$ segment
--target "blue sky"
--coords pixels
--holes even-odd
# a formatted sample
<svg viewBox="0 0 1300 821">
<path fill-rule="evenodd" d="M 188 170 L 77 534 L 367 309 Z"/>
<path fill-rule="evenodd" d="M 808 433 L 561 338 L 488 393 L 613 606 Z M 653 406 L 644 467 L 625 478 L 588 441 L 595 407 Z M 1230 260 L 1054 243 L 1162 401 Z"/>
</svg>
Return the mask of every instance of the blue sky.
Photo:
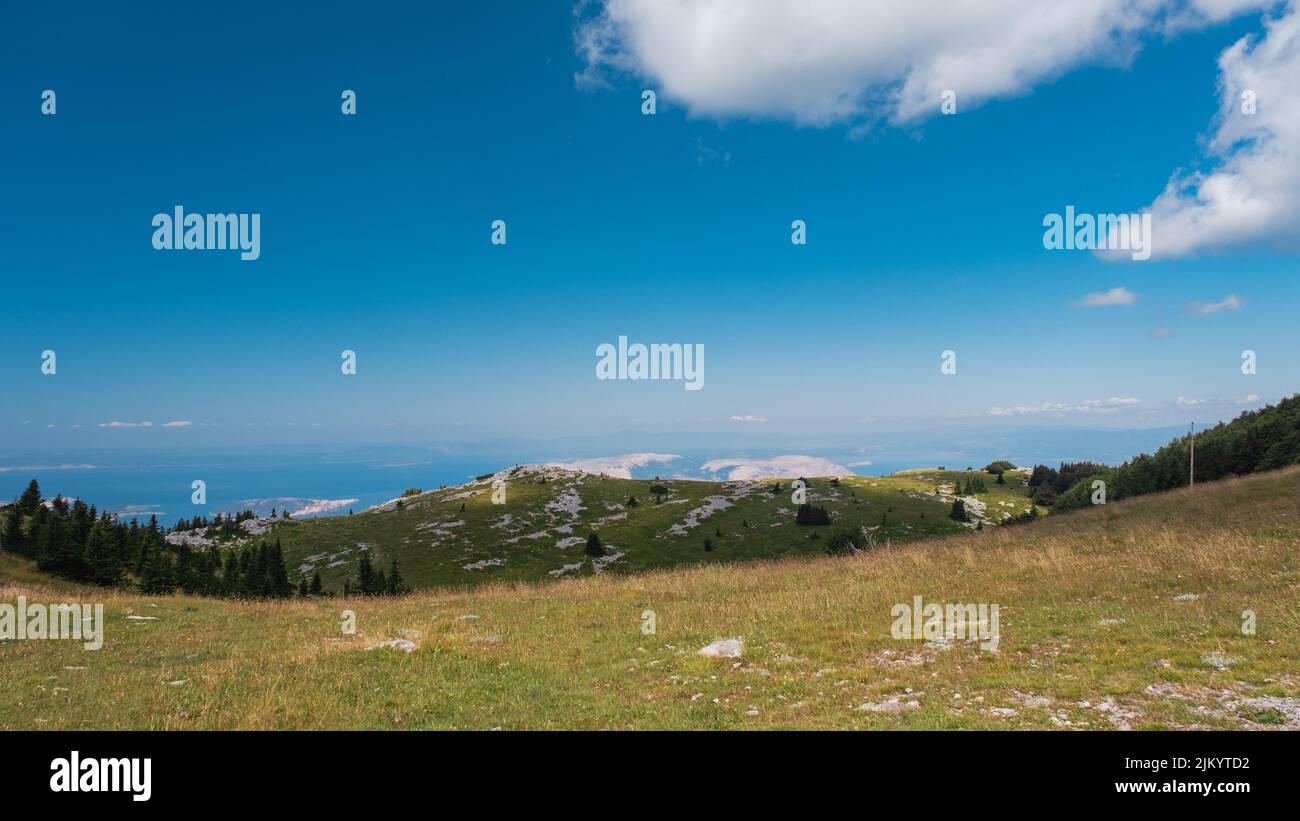
<svg viewBox="0 0 1300 821">
<path fill-rule="evenodd" d="M 0 446 L 25 449 L 272 442 L 420 441 L 646 430 L 860 433 L 920 426 L 1066 424 L 1141 427 L 1220 419 L 1297 390 L 1295 214 L 1276 201 L 1266 215 L 1169 244 L 1178 252 L 1135 264 L 1042 247 L 1043 215 L 1059 211 L 1128 212 L 1153 206 L 1173 175 L 1264 160 L 1215 150 L 1226 70 L 1220 56 L 1243 38 L 1289 37 L 1290 6 L 1222 0 L 1192 23 L 1172 25 L 1169 10 L 1123 32 L 1124 53 L 1087 54 L 1012 72 L 1018 83 L 960 86 L 955 117 L 877 99 L 928 80 L 919 55 L 837 79 L 863 92 L 831 113 L 804 105 L 828 71 L 790 92 L 764 93 L 763 35 L 733 55 L 725 36 L 686 77 L 672 73 L 674 49 L 690 48 L 692 18 L 649 24 L 625 6 L 495 3 L 400 12 L 373 4 L 311 4 L 278 11 L 236 2 L 211 8 L 142 3 L 112 14 L 96 3 L 13 8 L 0 43 L 0 172 L 6 201 L 0 243 L 6 309 L 0 328 Z M 686 392 L 680 382 L 597 381 L 595 348 L 623 334 L 633 341 L 703 344 L 707 386 Z M 151 218 L 179 204 L 191 211 L 261 214 L 261 259 L 246 262 L 230 251 L 155 251 Z M 1295 100 L 1261 101 L 1262 127 L 1286 136 Z M 1085 296 L 1117 289 L 1133 304 L 1081 308 Z M 657 114 L 641 114 L 642 89 L 659 89 Z M 341 115 L 341 90 L 357 90 L 357 116 Z M 341 350 L 357 351 L 358 375 L 340 374 Z M 1258 49 L 1247 69 L 1288 68 Z M 957 351 L 958 374 L 940 375 L 940 352 Z M 493 219 L 507 220 L 508 244 L 488 242 Z M 807 221 L 808 244 L 790 244 L 791 220 Z M 41 115 L 41 90 L 57 91 L 57 114 Z M 1258 374 L 1241 374 L 1242 350 L 1258 352 Z M 57 351 L 58 374 L 41 374 L 42 350 Z M 702 78 L 712 69 L 727 85 L 722 95 Z M 601 33 L 601 56 L 581 45 Z"/>
</svg>

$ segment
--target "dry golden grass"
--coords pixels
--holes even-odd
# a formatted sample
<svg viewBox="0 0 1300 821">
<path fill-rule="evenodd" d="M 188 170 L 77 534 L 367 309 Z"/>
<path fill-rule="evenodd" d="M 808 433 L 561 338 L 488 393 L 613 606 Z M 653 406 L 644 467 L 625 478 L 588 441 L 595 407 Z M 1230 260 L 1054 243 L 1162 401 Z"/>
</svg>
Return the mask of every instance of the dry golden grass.
<svg viewBox="0 0 1300 821">
<path fill-rule="evenodd" d="M 86 652 L 75 642 L 31 641 L 0 643 L 0 728 L 739 728 L 1300 727 L 1300 595 L 1299 468 L 1098 507 L 1028 525 L 914 544 L 851 559 L 797 559 L 418 594 L 398 599 L 344 599 L 259 603 L 113 594 L 84 588 L 44 587 L 39 574 L 12 558 L 0 560 L 0 601 L 103 601 L 108 630 L 103 650 Z M 1001 646 L 995 654 L 959 641 L 946 651 L 890 637 L 891 607 L 920 595 L 927 602 L 997 603 L 1001 611 Z M 746 651 L 739 660 L 705 659 L 694 651 L 720 638 L 744 638 Z M 856 709 L 895 698 L 918 706 L 895 713 Z M 418 643 L 414 653 L 367 647 L 397 637 Z M 356 611 L 357 633 L 342 634 L 343 610 Z M 1257 634 L 1242 634 L 1244 610 L 1256 612 Z M 644 610 L 656 612 L 657 633 L 641 632 Z M 1232 662 L 1218 670 L 1203 659 L 1213 653 Z M 157 616 L 157 621 L 128 621 L 129 613 Z"/>
</svg>

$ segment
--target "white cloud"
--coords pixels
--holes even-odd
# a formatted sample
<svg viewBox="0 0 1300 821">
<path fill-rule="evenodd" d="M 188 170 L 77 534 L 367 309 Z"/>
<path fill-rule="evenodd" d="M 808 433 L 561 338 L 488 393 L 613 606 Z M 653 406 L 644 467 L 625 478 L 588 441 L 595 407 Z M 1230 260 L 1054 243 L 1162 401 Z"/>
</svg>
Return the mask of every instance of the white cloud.
<svg viewBox="0 0 1300 821">
<path fill-rule="evenodd" d="M 732 422 L 751 423 L 765 423 L 769 420 L 765 417 L 750 415 L 742 415 L 744 416 L 733 415 L 728 420 Z"/>
<path fill-rule="evenodd" d="M 1211 249 L 1300 239 L 1300 81 L 1300 12 L 1291 4 L 1283 15 L 1268 22 L 1264 38 L 1244 37 L 1219 55 L 1219 109 L 1206 150 L 1207 170 L 1177 170 L 1150 208 L 1153 218 L 1153 257 L 1180 257 Z M 1256 109 L 1252 115 L 1243 112 L 1243 92 L 1253 93 Z M 1226 1 L 1202 4 L 1230 12 L 1242 4 Z"/>
<path fill-rule="evenodd" d="M 1137 51 L 1141 37 L 1155 29 L 1167 34 L 1205 26 L 1246 10 L 1273 5 L 1273 0 L 987 0 L 972 3 L 941 0 L 711 0 L 605 0 L 596 14 L 583 14 L 575 31 L 575 47 L 586 68 L 575 78 L 580 86 L 601 87 L 609 71 L 634 74 L 651 82 L 661 98 L 683 102 L 692 114 L 721 117 L 770 117 L 812 126 L 885 119 L 900 124 L 936 114 L 944 90 L 956 91 L 959 112 L 991 99 L 1018 95 L 1073 68 L 1089 64 L 1125 65 Z"/>
<path fill-rule="evenodd" d="M 1085 413 L 1116 413 L 1123 407 L 1130 407 L 1141 403 L 1139 399 L 1130 397 L 1110 397 L 1106 399 L 1086 400 L 1078 404 L 1045 402 L 1039 405 L 1004 407 L 992 407 L 988 413 L 992 416 L 1014 416 L 1046 414 Z"/>
<path fill-rule="evenodd" d="M 1182 257 L 1209 249 L 1263 242 L 1300 240 L 1300 83 L 1300 14 L 1294 4 L 1270 0 L 989 0 L 970 2 L 937 0 L 608 0 L 582 3 L 574 35 L 576 50 L 585 67 L 576 77 L 579 87 L 607 87 L 610 72 L 636 75 L 665 99 L 682 103 L 692 115 L 721 118 L 769 118 L 813 126 L 850 125 L 855 133 L 880 121 L 904 125 L 937 115 L 945 91 L 954 91 L 960 112 L 993 100 L 1023 95 L 1071 70 L 1088 65 L 1128 65 L 1146 39 L 1166 38 L 1254 11 L 1285 8 L 1260 37 L 1244 37 L 1219 55 L 1219 110 L 1201 168 L 1177 169 L 1150 207 L 1153 218 L 1153 257 Z M 1243 114 L 1241 93 L 1248 90 L 1256 95 L 1256 114 Z"/>
<path fill-rule="evenodd" d="M 1225 299 L 1215 303 L 1210 303 L 1194 302 L 1189 307 L 1192 312 L 1204 315 L 1210 315 L 1225 311 L 1236 311 L 1241 309 L 1245 305 L 1245 300 L 1233 294 L 1229 294 Z"/>
<path fill-rule="evenodd" d="M 187 420 L 176 420 L 174 421 L 170 421 L 163 423 L 162 427 L 167 428 L 172 428 L 191 427 L 193 423 Z"/>
<path fill-rule="evenodd" d="M 1236 403 L 1241 404 L 1254 404 L 1262 401 L 1259 395 L 1252 393 L 1241 399 Z"/>
<path fill-rule="evenodd" d="M 1103 292 L 1095 292 L 1087 294 L 1084 298 L 1075 304 L 1079 307 L 1090 308 L 1112 306 L 1133 306 L 1137 301 L 1138 296 L 1123 286 L 1112 288 Z"/>
<path fill-rule="evenodd" d="M 750 480 L 761 478 L 840 476 L 853 475 L 847 468 L 823 458 L 798 455 L 787 455 L 761 459 L 735 458 L 709 460 L 700 467 L 702 471 L 713 473 L 730 469 L 726 479 L 733 481 Z"/>
<path fill-rule="evenodd" d="M 111 421 L 109 422 L 99 423 L 99 427 L 116 428 L 150 428 L 154 425 L 151 421 L 133 422 Z"/>
<path fill-rule="evenodd" d="M 1180 407 L 1193 407 L 1206 404 L 1209 401 L 1205 399 L 1190 399 L 1180 395 L 1176 400 L 1176 404 Z"/>
<path fill-rule="evenodd" d="M 725 166 L 731 165 L 732 159 L 730 152 L 725 149 L 716 148 L 705 143 L 701 139 L 697 138 L 695 142 L 696 158 L 697 165 L 703 166 L 716 161 Z"/>
</svg>

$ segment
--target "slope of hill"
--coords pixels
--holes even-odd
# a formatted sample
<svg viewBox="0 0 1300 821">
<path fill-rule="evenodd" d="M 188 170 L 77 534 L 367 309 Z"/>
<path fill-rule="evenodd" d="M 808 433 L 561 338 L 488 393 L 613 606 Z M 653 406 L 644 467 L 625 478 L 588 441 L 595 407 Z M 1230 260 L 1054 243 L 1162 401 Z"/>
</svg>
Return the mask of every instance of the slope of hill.
<svg viewBox="0 0 1300 821">
<path fill-rule="evenodd" d="M 0 582 L 0 601 L 104 601 L 107 625 L 103 649 L 89 652 L 73 641 L 0 641 L 0 728 L 1135 728 L 1300 728 L 1300 551 L 1300 469 L 1292 468 L 1045 518 L 1033 524 L 908 544 L 848 558 L 809 557 L 680 568 L 622 577 L 607 573 L 560 583 L 498 584 L 466 590 L 435 590 L 400 597 L 253 602 L 44 588 L 28 570 L 20 581 Z M 894 638 L 895 607 L 924 602 L 999 604 L 1000 638 L 996 652 L 964 640 Z M 743 639 L 741 657 L 708 659 L 696 651 L 719 639 Z M 398 639 L 412 642 L 410 653 L 374 645 Z M 355 633 L 344 632 L 349 611 L 356 616 Z"/>
<path fill-rule="evenodd" d="M 1195 481 L 1203 482 L 1273 470 L 1300 463 L 1300 394 L 1257 409 L 1245 411 L 1232 420 L 1202 431 L 1195 436 Z M 1117 467 L 1106 469 L 1074 485 L 1051 506 L 1055 512 L 1076 509 L 1091 505 L 1092 479 L 1099 478 L 1106 482 L 1108 496 L 1114 500 L 1181 487 L 1188 483 L 1193 459 L 1192 439 L 1180 437 L 1150 454 L 1143 454 Z"/>
<path fill-rule="evenodd" d="M 797 525 L 790 479 L 721 482 L 670 480 L 660 482 L 615 478 L 552 467 L 519 466 L 466 485 L 404 497 L 355 515 L 275 523 L 269 536 L 281 541 L 292 578 L 319 571 L 327 589 L 340 590 L 364 550 L 381 570 L 396 558 L 406 584 L 416 588 L 572 577 L 606 572 L 625 573 L 696 563 L 823 554 L 830 534 L 843 529 L 881 544 L 960 532 L 997 523 L 1029 509 L 1025 473 L 1012 471 L 1001 486 L 992 475 L 957 471 L 912 471 L 884 478 L 849 476 L 808 479 L 807 502 L 830 513 L 831 525 Z M 982 477 L 988 491 L 964 498 L 971 520 L 962 524 L 949 517 L 954 495 L 965 481 Z M 583 549 L 590 533 L 597 533 L 605 547 L 604 557 L 586 556 Z M 494 481 L 504 480 L 505 504 L 493 503 Z M 657 484 L 667 490 L 659 500 L 651 489 Z"/>
</svg>

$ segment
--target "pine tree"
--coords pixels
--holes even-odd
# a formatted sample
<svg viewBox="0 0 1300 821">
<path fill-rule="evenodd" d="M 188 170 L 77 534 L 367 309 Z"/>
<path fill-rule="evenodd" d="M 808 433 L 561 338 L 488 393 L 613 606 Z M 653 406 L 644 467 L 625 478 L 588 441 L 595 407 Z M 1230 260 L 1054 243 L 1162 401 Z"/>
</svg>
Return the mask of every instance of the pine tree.
<svg viewBox="0 0 1300 821">
<path fill-rule="evenodd" d="M 310 590 L 311 595 L 316 596 L 321 594 L 322 590 L 322 584 L 320 575 L 318 570 L 314 572 L 311 583 Z"/>
<path fill-rule="evenodd" d="M 605 555 L 605 550 L 597 533 L 591 533 L 588 538 L 585 550 L 586 555 L 594 557 L 601 557 Z"/>
<path fill-rule="evenodd" d="M 960 522 L 965 522 L 969 521 L 969 517 L 966 511 L 963 500 L 959 498 L 953 501 L 950 513 L 950 518 Z"/>
<path fill-rule="evenodd" d="M 193 550 L 187 545 L 183 545 L 176 548 L 175 553 L 174 578 L 177 585 L 184 593 L 196 593 L 194 582 L 195 576 L 193 564 Z"/>
<path fill-rule="evenodd" d="M 277 538 L 269 553 L 269 571 L 271 594 L 276 597 L 286 598 L 292 595 L 293 589 L 287 575 L 283 554 L 279 538 Z"/>
<path fill-rule="evenodd" d="M 22 528 L 23 515 L 17 504 L 7 506 L 4 512 L 7 514 L 3 532 L 0 536 L 0 546 L 3 550 L 30 556 L 31 554 L 25 540 Z"/>
<path fill-rule="evenodd" d="M 238 560 L 233 550 L 228 554 L 224 565 L 221 584 L 224 595 L 228 597 L 237 597 L 241 589 L 238 566 Z"/>
<path fill-rule="evenodd" d="M 42 500 L 40 488 L 36 479 L 32 479 L 27 487 L 17 501 L 17 508 L 22 513 L 29 516 L 34 514 L 41 505 Z"/>
<path fill-rule="evenodd" d="M 713 550 L 713 546 L 712 542 L 710 538 L 706 537 L 704 541 L 704 551 L 709 552 Z"/>
<path fill-rule="evenodd" d="M 111 530 L 101 524 L 96 524 L 91 531 L 86 544 L 85 559 L 88 566 L 90 581 L 101 586 L 116 586 L 122 580 L 123 572 L 120 555 L 114 542 Z"/>
<path fill-rule="evenodd" d="M 305 576 L 300 579 L 300 582 L 298 588 L 298 596 L 301 598 L 305 598 L 309 595 L 308 584 Z"/>
<path fill-rule="evenodd" d="M 397 559 L 393 559 L 391 563 L 387 583 L 388 586 L 387 591 L 389 595 L 399 595 L 405 592 L 405 588 L 398 567 Z"/>
<path fill-rule="evenodd" d="M 245 548 L 240 551 L 236 576 L 238 580 L 238 596 L 242 598 L 253 598 L 258 595 L 259 581 L 256 571 L 253 549 Z"/>
<path fill-rule="evenodd" d="M 163 595 L 173 592 L 175 585 L 170 560 L 161 548 L 150 549 L 139 584 L 141 592 L 147 595 Z"/>
<path fill-rule="evenodd" d="M 370 557 L 368 553 L 363 553 L 358 562 L 358 592 L 363 595 L 371 595 L 375 593 L 376 577 Z"/>
<path fill-rule="evenodd" d="M 55 513 L 48 513 L 41 509 L 37 515 L 34 531 L 37 535 L 37 563 L 40 570 L 82 581 L 85 577 L 79 546 L 74 543 L 66 531 L 62 517 Z"/>
</svg>

